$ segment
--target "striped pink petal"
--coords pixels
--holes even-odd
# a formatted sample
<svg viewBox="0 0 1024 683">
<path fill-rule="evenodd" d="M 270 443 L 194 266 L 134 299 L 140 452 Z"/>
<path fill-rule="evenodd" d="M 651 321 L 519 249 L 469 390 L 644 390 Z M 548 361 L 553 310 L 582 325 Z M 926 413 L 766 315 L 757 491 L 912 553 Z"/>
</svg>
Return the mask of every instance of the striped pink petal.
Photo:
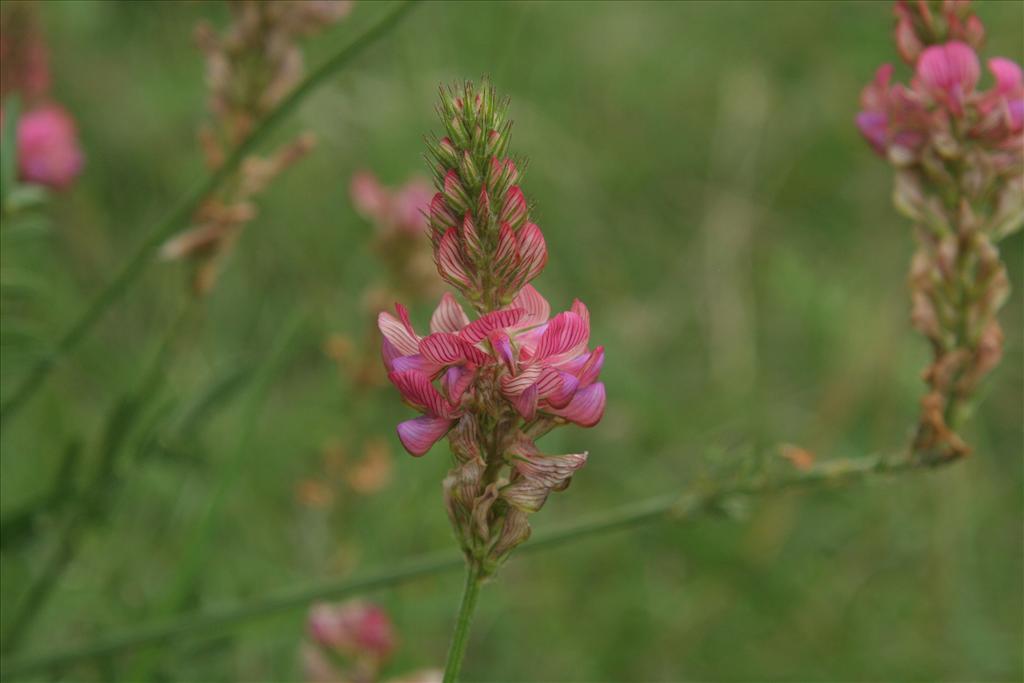
<svg viewBox="0 0 1024 683">
<path fill-rule="evenodd" d="M 537 383 L 539 398 L 552 408 L 563 408 L 568 405 L 580 385 L 580 381 L 574 375 L 547 367 Z"/>
<path fill-rule="evenodd" d="M 604 360 L 604 347 L 600 346 L 586 356 L 586 360 L 575 374 L 578 378 L 581 386 L 588 386 L 597 380 L 600 374 Z"/>
<path fill-rule="evenodd" d="M 441 381 L 450 403 L 457 406 L 461 401 L 463 395 L 472 383 L 475 377 L 475 370 L 467 367 L 451 366 L 445 373 Z"/>
<path fill-rule="evenodd" d="M 517 411 L 525 420 L 529 421 L 535 418 L 538 405 L 538 391 L 536 385 L 532 385 L 519 395 L 511 398 L 510 401 Z"/>
<path fill-rule="evenodd" d="M 519 374 L 515 375 L 503 375 L 500 381 L 503 393 L 510 398 L 520 395 L 530 387 L 537 383 L 545 369 L 542 365 L 526 365 L 521 367 Z"/>
<path fill-rule="evenodd" d="M 471 285 L 471 279 L 468 274 L 460 253 L 456 228 L 448 228 L 439 242 L 435 256 L 435 260 L 440 276 L 457 287 L 467 287 Z"/>
<path fill-rule="evenodd" d="M 408 402 L 436 417 L 454 418 L 454 408 L 437 390 L 432 384 L 427 376 L 420 372 L 413 370 L 409 371 L 397 371 L 389 374 L 389 378 Z"/>
<path fill-rule="evenodd" d="M 471 344 L 476 344 L 488 336 L 492 331 L 500 329 L 507 329 L 515 325 L 521 318 L 523 314 L 523 309 L 509 308 L 491 312 L 484 315 L 472 322 L 458 334 L 461 338 Z"/>
<path fill-rule="evenodd" d="M 406 323 L 386 312 L 381 312 L 378 316 L 378 326 L 384 338 L 388 341 L 403 355 L 411 355 L 417 353 L 419 338 Z M 404 309 L 399 309 L 400 315 Z M 407 312 L 405 316 L 407 322 Z"/>
<path fill-rule="evenodd" d="M 525 216 L 527 211 L 527 206 L 525 198 L 519 186 L 511 186 L 507 192 L 503 200 L 501 210 L 499 216 L 500 221 L 509 223 L 513 228 L 518 226 Z"/>
<path fill-rule="evenodd" d="M 578 314 L 571 312 L 563 312 L 552 318 L 537 345 L 534 355 L 537 360 L 552 358 L 580 350 L 586 345 L 589 337 L 589 327 L 584 319 Z"/>
<path fill-rule="evenodd" d="M 596 425 L 603 416 L 606 402 L 605 388 L 603 383 L 595 383 L 577 391 L 567 407 L 559 409 L 557 408 L 546 411 L 562 417 L 581 426 L 588 427 Z"/>
<path fill-rule="evenodd" d="M 470 323 L 464 310 L 451 293 L 446 292 L 431 317 L 430 326 L 431 332 L 442 332 L 457 333 Z"/>
<path fill-rule="evenodd" d="M 461 227 L 462 239 L 467 251 L 471 258 L 479 258 L 483 253 L 483 248 L 478 231 L 472 218 L 472 214 L 467 211 L 462 222 Z"/>
<path fill-rule="evenodd" d="M 403 357 L 400 351 L 385 337 L 382 337 L 381 353 L 384 364 L 389 373 L 394 370 L 393 363 L 396 359 Z"/>
<path fill-rule="evenodd" d="M 447 433 L 454 423 L 453 419 L 426 416 L 422 416 L 414 419 L 401 422 L 397 427 L 398 437 L 405 448 L 412 456 L 421 456 L 428 452 L 433 445 Z"/>
<path fill-rule="evenodd" d="M 423 357 L 441 366 L 453 365 L 463 362 L 466 358 L 464 342 L 455 334 L 447 332 L 438 332 L 427 336 L 420 341 L 419 349 Z"/>
<path fill-rule="evenodd" d="M 502 222 L 499 229 L 497 245 L 493 259 L 493 267 L 495 271 L 502 272 L 507 272 L 515 262 L 516 252 L 516 240 L 514 232 L 508 223 Z"/>
<path fill-rule="evenodd" d="M 516 325 L 516 329 L 531 327 L 545 323 L 550 315 L 550 306 L 546 299 L 530 284 L 525 284 L 510 304 L 509 308 L 521 308 L 524 312 L 523 316 Z"/>
<path fill-rule="evenodd" d="M 540 274 L 546 264 L 547 258 L 547 248 L 542 232 L 536 224 L 528 223 L 520 229 L 517 238 L 517 250 L 519 257 L 521 270 L 519 274 L 522 282 L 528 282 Z"/>
<path fill-rule="evenodd" d="M 388 371 L 399 372 L 416 371 L 428 377 L 432 377 L 441 369 L 441 365 L 433 361 L 426 358 L 421 354 L 415 354 L 406 356 L 399 356 L 393 360 Z"/>
</svg>

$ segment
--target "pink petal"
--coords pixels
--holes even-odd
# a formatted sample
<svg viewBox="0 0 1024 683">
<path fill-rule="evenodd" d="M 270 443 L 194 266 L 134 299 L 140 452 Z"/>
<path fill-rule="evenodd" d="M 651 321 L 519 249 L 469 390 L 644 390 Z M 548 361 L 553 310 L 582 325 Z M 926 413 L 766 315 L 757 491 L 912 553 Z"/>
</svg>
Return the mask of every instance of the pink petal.
<svg viewBox="0 0 1024 683">
<path fill-rule="evenodd" d="M 452 419 L 424 416 L 402 422 L 397 427 L 398 436 L 406 450 L 413 456 L 422 456 L 440 439 L 446 434 L 454 423 Z"/>
<path fill-rule="evenodd" d="M 535 359 L 544 359 L 556 357 L 568 353 L 585 346 L 589 337 L 589 327 L 584 319 L 578 314 L 571 312 L 565 312 L 557 315 L 549 322 L 545 331 L 539 341 L 534 355 Z"/>
<path fill-rule="evenodd" d="M 569 405 L 561 409 L 552 409 L 546 412 L 561 416 L 581 426 L 588 427 L 596 425 L 603 416 L 606 400 L 605 389 L 603 383 L 596 383 L 577 391 Z"/>
<path fill-rule="evenodd" d="M 509 308 L 518 308 L 524 311 L 523 316 L 515 327 L 521 329 L 542 324 L 547 321 L 550 314 L 550 305 L 542 295 L 530 284 L 525 284 L 510 304 Z"/>
<path fill-rule="evenodd" d="M 565 408 L 577 391 L 580 383 L 576 376 L 547 367 L 537 383 L 539 396 L 548 405 L 554 408 Z"/>
<path fill-rule="evenodd" d="M 514 232 L 509 224 L 502 222 L 499 229 L 497 245 L 493 259 L 495 270 L 504 272 L 513 264 L 516 254 L 516 240 Z"/>
<path fill-rule="evenodd" d="M 538 391 L 536 385 L 532 385 L 521 394 L 510 399 L 510 401 L 520 415 L 527 421 L 535 419 L 538 402 Z"/>
<path fill-rule="evenodd" d="M 388 341 L 403 355 L 410 355 L 418 353 L 419 338 L 399 319 L 386 312 L 381 312 L 378 316 L 378 326 L 384 338 Z"/>
<path fill-rule="evenodd" d="M 928 90 L 935 92 L 941 92 L 957 100 L 974 90 L 980 75 L 980 68 L 977 57 L 972 48 L 958 40 L 941 45 L 935 45 L 927 48 L 922 52 L 917 65 L 917 76 Z"/>
<path fill-rule="evenodd" d="M 395 360 L 403 357 L 401 353 L 386 337 L 382 337 L 381 352 L 383 362 L 389 373 L 394 369 L 393 364 Z"/>
<path fill-rule="evenodd" d="M 590 324 L 590 316 L 589 311 L 585 304 L 578 299 L 574 299 L 573 303 L 570 309 L 570 311 L 580 316 L 589 330 Z"/>
<path fill-rule="evenodd" d="M 547 248 L 542 232 L 536 224 L 528 223 L 519 230 L 517 237 L 517 250 L 519 257 L 521 270 L 519 274 L 522 282 L 528 282 L 540 274 L 546 264 L 547 258 Z"/>
<path fill-rule="evenodd" d="M 506 332 L 499 330 L 495 330 L 490 333 L 488 339 L 495 353 L 500 360 L 504 362 L 510 373 L 515 373 L 515 360 L 510 339 Z"/>
<path fill-rule="evenodd" d="M 525 216 L 527 209 L 526 200 L 519 186 L 512 186 L 506 193 L 502 205 L 501 211 L 499 217 L 499 221 L 510 223 L 512 227 L 516 227 Z"/>
<path fill-rule="evenodd" d="M 446 372 L 442 380 L 442 384 L 449 399 L 449 402 L 457 406 L 461 401 L 463 395 L 472 383 L 475 377 L 475 371 L 467 367 L 451 366 Z"/>
<path fill-rule="evenodd" d="M 458 287 L 467 287 L 471 285 L 471 280 L 466 270 L 460 252 L 457 235 L 457 231 L 455 227 L 447 229 L 439 243 L 435 255 L 435 261 L 440 275 L 446 280 Z"/>
<path fill-rule="evenodd" d="M 523 309 L 509 308 L 491 312 L 472 322 L 458 334 L 461 338 L 471 344 L 476 344 L 488 336 L 492 331 L 500 329 L 507 329 L 515 325 L 521 318 L 523 314 Z"/>
<path fill-rule="evenodd" d="M 1024 88 L 1024 78 L 1021 67 L 1012 60 L 1000 57 L 996 57 L 988 60 L 988 68 L 993 75 L 996 81 L 995 89 L 999 94 L 1006 95 L 1014 94 Z"/>
<path fill-rule="evenodd" d="M 396 371 L 389 374 L 389 378 L 408 402 L 421 409 L 425 409 L 431 416 L 450 418 L 454 416 L 455 409 L 437 390 L 430 381 L 429 377 L 420 372 L 413 370 L 407 371 Z"/>
<path fill-rule="evenodd" d="M 597 380 L 602 368 L 604 360 L 604 346 L 599 346 L 593 352 L 589 354 L 586 361 L 576 374 L 579 380 L 580 386 L 588 386 Z"/>
<path fill-rule="evenodd" d="M 463 362 L 465 358 L 464 344 L 460 338 L 454 334 L 446 332 L 437 332 L 420 340 L 419 349 L 423 357 L 441 366 L 451 365 Z"/>
<path fill-rule="evenodd" d="M 503 375 L 501 379 L 501 385 L 502 391 L 507 397 L 511 399 L 520 395 L 538 381 L 545 369 L 542 365 L 525 365 L 520 370 L 519 374 L 515 375 Z"/>
<path fill-rule="evenodd" d="M 432 377 L 441 369 L 441 365 L 433 361 L 427 359 L 421 354 L 415 354 L 407 356 L 401 356 L 394 358 L 389 367 L 389 371 L 396 372 L 416 371 L 428 377 Z"/>
<path fill-rule="evenodd" d="M 457 333 L 470 323 L 464 310 L 454 297 L 446 291 L 431 318 L 430 325 L 431 332 L 442 332 Z"/>
<path fill-rule="evenodd" d="M 483 245 L 481 244 L 480 237 L 474 222 L 473 222 L 471 213 L 467 211 L 461 225 L 462 238 L 468 253 L 473 257 L 479 258 L 483 253 Z"/>
</svg>

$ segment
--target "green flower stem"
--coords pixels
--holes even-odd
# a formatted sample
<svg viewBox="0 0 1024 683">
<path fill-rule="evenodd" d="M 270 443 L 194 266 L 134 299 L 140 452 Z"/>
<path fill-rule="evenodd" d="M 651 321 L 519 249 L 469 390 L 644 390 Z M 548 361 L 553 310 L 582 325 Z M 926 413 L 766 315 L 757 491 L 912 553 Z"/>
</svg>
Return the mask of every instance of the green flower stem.
<svg viewBox="0 0 1024 683">
<path fill-rule="evenodd" d="M 292 610 L 304 609 L 313 601 L 339 599 L 401 584 L 465 566 L 463 556 L 444 551 L 396 563 L 396 568 L 380 571 L 360 578 L 326 582 L 268 596 L 249 602 L 133 628 L 75 648 L 24 657 L 4 657 L 0 671 L 1 678 L 20 677 L 58 669 L 86 660 L 102 658 L 150 646 L 198 636 L 208 637 L 265 617 Z M 792 489 L 831 487 L 909 471 L 926 471 L 951 461 L 925 462 L 903 454 L 890 458 L 874 456 L 826 461 L 807 470 L 779 478 L 749 481 L 733 485 L 698 487 L 682 494 L 668 494 L 621 506 L 567 525 L 537 534 L 518 549 L 520 554 L 555 547 L 571 541 L 633 527 L 666 518 L 679 521 L 718 509 L 723 500 L 735 495 L 766 495 Z"/>
<path fill-rule="evenodd" d="M 474 561 L 467 564 L 465 585 L 455 626 L 447 658 L 443 679 L 443 683 L 455 683 L 458 678 L 468 641 L 470 626 L 483 580 L 479 568 Z"/>
<path fill-rule="evenodd" d="M 405 0 L 309 75 L 263 119 L 259 126 L 240 144 L 217 170 L 199 182 L 156 227 L 151 230 L 143 242 L 115 276 L 95 297 L 84 311 L 56 342 L 53 347 L 39 359 L 13 391 L 0 404 L 0 428 L 9 421 L 38 390 L 59 361 L 82 341 L 112 305 L 120 299 L 143 273 L 164 241 L 186 225 L 203 201 L 234 174 L 241 162 L 269 137 L 272 131 L 330 76 L 350 62 L 372 44 L 388 33 L 413 6 L 417 0 Z"/>
</svg>

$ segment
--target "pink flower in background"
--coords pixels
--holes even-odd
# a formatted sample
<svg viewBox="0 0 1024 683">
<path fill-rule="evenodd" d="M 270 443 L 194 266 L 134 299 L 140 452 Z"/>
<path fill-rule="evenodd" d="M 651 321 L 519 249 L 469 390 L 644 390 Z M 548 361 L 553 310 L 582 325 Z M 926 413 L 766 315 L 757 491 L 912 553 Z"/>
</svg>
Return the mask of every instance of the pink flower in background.
<svg viewBox="0 0 1024 683">
<path fill-rule="evenodd" d="M 73 118 L 61 106 L 50 104 L 24 113 L 18 123 L 17 137 L 19 177 L 23 182 L 47 186 L 58 190 L 67 188 L 81 172 L 84 162 L 84 158 L 78 142 L 76 127 Z"/>
<path fill-rule="evenodd" d="M 484 315 L 472 322 L 452 295 L 446 293 L 432 316 L 429 335 L 421 337 L 414 332 L 405 309 L 398 303 L 396 316 L 381 312 L 378 323 L 383 336 L 383 358 L 391 379 L 406 401 L 425 415 L 399 424 L 397 433 L 406 449 L 415 456 L 423 455 L 445 435 L 475 398 L 475 382 L 482 373 L 496 382 L 500 393 L 525 421 L 531 421 L 540 416 L 559 418 L 587 427 L 595 425 L 603 415 L 606 399 L 604 385 L 597 381 L 604 359 L 603 346 L 589 351 L 589 313 L 585 305 L 576 299 L 570 310 L 550 318 L 550 305 L 532 285 L 526 285 L 507 307 Z M 439 379 L 440 390 L 433 385 Z"/>
<path fill-rule="evenodd" d="M 353 601 L 339 604 L 317 603 L 311 608 L 308 619 L 308 632 L 313 641 L 321 646 L 349 656 L 368 656 L 379 660 L 387 658 L 395 648 L 395 636 L 393 626 L 386 612 L 380 607 L 371 603 L 360 601 Z"/>
<path fill-rule="evenodd" d="M 354 205 L 361 215 L 377 224 L 386 232 L 395 232 L 418 236 L 426 229 L 427 224 L 425 216 L 433 191 L 425 181 L 415 178 L 395 190 L 382 185 L 373 173 L 366 171 L 361 171 L 354 176 L 351 182 L 350 192 Z"/>
</svg>

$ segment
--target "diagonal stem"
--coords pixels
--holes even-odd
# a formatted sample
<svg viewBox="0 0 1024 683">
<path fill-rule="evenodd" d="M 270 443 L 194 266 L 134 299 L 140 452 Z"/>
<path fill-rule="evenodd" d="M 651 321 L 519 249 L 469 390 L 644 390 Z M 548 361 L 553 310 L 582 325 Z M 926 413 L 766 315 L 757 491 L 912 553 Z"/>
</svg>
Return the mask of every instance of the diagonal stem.
<svg viewBox="0 0 1024 683">
<path fill-rule="evenodd" d="M 447 659 L 442 683 L 455 683 L 458 678 L 468 642 L 469 630 L 482 582 L 482 577 L 476 562 L 468 562 L 466 569 L 466 580 Z"/>
<path fill-rule="evenodd" d="M 119 300 L 142 274 L 163 242 L 186 224 L 203 201 L 234 173 L 243 160 L 265 141 L 272 131 L 330 76 L 351 61 L 377 40 L 388 33 L 414 5 L 417 0 L 405 0 L 378 22 L 311 73 L 263 119 L 259 126 L 240 144 L 217 170 L 196 184 L 164 219 L 151 230 L 143 242 L 113 278 L 95 297 L 83 312 L 58 339 L 52 348 L 37 361 L 18 385 L 0 404 L 0 428 L 14 416 L 42 385 L 61 358 L 75 348 L 89 333 L 111 306 Z"/>
</svg>

